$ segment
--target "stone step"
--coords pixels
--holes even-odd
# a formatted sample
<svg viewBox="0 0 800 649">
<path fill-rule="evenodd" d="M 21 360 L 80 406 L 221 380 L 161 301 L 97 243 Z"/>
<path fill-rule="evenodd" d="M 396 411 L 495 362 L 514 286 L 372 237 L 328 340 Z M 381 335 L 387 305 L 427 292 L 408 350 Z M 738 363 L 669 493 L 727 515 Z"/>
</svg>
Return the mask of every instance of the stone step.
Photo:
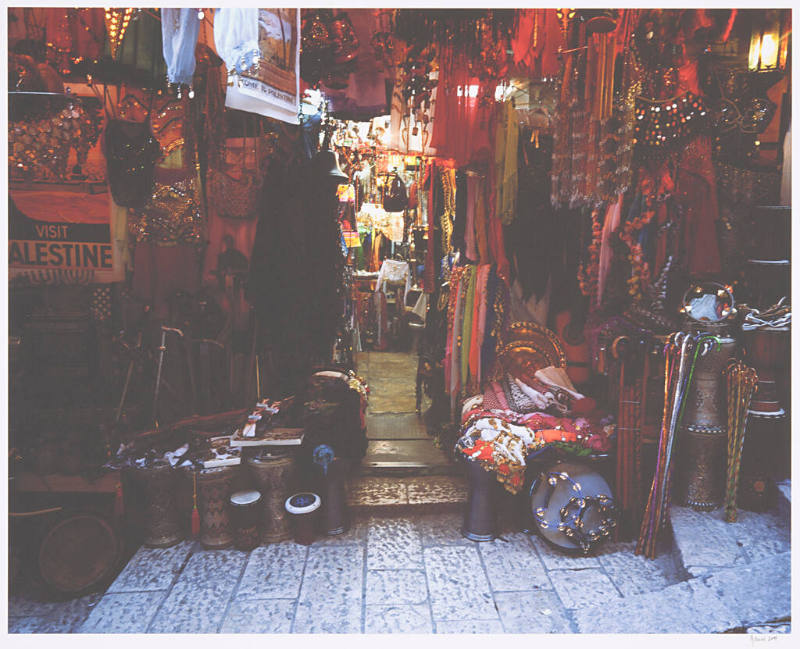
<svg viewBox="0 0 800 649">
<path fill-rule="evenodd" d="M 745 565 L 769 556 L 777 555 L 790 550 L 791 541 L 788 520 L 775 511 L 759 513 L 739 509 L 736 523 L 724 522 L 724 513 L 721 508 L 710 512 L 697 512 L 690 508 L 673 506 L 670 511 L 673 547 L 676 566 L 688 577 L 697 577 L 718 569 L 738 565 Z"/>
<path fill-rule="evenodd" d="M 465 478 L 453 476 L 397 477 L 360 476 L 350 480 L 347 486 L 348 507 L 353 514 L 382 515 L 417 513 L 435 513 L 462 510 L 467 497 L 467 487 Z"/>
<path fill-rule="evenodd" d="M 719 633 L 743 630 L 750 626 L 785 620 L 791 615 L 789 575 L 791 569 L 790 552 L 783 552 L 746 565 L 715 570 L 713 574 L 690 579 L 661 590 L 575 610 L 573 615 L 577 631 L 583 633 Z M 686 610 L 698 612 L 691 619 L 691 628 L 687 628 Z M 713 537 L 706 537 L 708 542 L 713 544 Z"/>
</svg>

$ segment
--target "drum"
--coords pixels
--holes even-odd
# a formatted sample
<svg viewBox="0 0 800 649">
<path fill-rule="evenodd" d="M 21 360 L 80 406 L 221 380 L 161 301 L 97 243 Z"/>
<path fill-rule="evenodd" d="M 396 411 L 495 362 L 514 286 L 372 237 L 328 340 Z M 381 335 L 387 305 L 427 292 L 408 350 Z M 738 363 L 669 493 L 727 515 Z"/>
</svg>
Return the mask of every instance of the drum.
<svg viewBox="0 0 800 649">
<path fill-rule="evenodd" d="M 235 537 L 235 545 L 237 549 L 247 551 L 251 550 L 259 544 L 259 522 L 261 510 L 260 504 L 261 494 L 254 490 L 236 492 L 230 496 L 231 514 Z"/>
<path fill-rule="evenodd" d="M 172 546 L 183 540 L 185 528 L 183 527 L 178 497 L 179 485 L 178 475 L 167 462 L 160 460 L 149 466 L 132 468 L 129 473 L 129 477 L 135 484 L 134 488 L 141 499 L 142 510 L 140 522 L 142 526 L 143 544 L 149 547 L 163 548 Z"/>
<path fill-rule="evenodd" d="M 540 473 L 531 488 L 531 509 L 535 525 L 541 536 L 550 544 L 566 552 L 586 554 L 607 538 L 617 523 L 617 507 L 613 500 L 611 488 L 605 478 L 585 464 L 561 462 Z"/>
<path fill-rule="evenodd" d="M 711 510 L 723 503 L 727 468 L 727 402 L 726 381 L 723 372 L 729 360 L 735 356 L 737 345 L 734 338 L 715 332 L 721 341 L 720 348 L 714 347 L 705 355 L 698 357 L 694 369 L 692 381 L 686 396 L 685 408 L 678 432 L 675 485 L 677 498 L 681 503 L 699 510 Z"/>
<path fill-rule="evenodd" d="M 273 543 L 288 539 L 291 535 L 284 503 L 291 492 L 295 466 L 292 456 L 287 453 L 272 453 L 257 456 L 247 459 L 247 469 L 261 494 L 260 506 L 262 510 L 262 529 L 261 538 L 264 543 Z"/>
<path fill-rule="evenodd" d="M 291 518 L 295 542 L 302 545 L 311 545 L 315 537 L 316 523 L 321 502 L 320 497 L 316 494 L 308 492 L 292 495 L 286 500 L 284 505 Z"/>
<path fill-rule="evenodd" d="M 50 589 L 62 595 L 74 597 L 91 590 L 101 585 L 113 576 L 117 568 L 122 552 L 122 542 L 113 526 L 104 518 L 92 513 L 74 513 L 63 516 L 45 532 L 39 545 L 38 554 L 38 567 L 41 578 Z"/>
<path fill-rule="evenodd" d="M 789 327 L 777 329 L 770 328 L 742 331 L 742 337 L 747 353 L 747 360 L 758 373 L 758 383 L 750 405 L 750 414 L 765 417 L 779 417 L 784 415 L 785 411 L 779 401 L 779 383 L 784 373 L 785 365 L 790 357 L 790 331 Z"/>
<path fill-rule="evenodd" d="M 196 472 L 196 485 L 197 503 L 200 520 L 200 540 L 203 546 L 210 549 L 217 549 L 229 547 L 234 541 L 230 520 L 230 497 L 234 489 L 233 484 L 239 467 L 235 465 L 201 469 Z"/>
</svg>

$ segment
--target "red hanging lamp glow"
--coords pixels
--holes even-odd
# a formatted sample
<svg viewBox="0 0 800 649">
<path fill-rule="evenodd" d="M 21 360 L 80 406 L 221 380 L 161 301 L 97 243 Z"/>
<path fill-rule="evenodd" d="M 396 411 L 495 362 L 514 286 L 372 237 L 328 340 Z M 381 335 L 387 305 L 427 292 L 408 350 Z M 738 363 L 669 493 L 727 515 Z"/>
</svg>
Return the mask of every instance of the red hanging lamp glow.
<svg viewBox="0 0 800 649">
<path fill-rule="evenodd" d="M 109 40 L 112 58 L 116 59 L 118 51 L 123 39 L 131 19 L 136 9 L 132 8 L 104 8 L 106 28 Z"/>
</svg>

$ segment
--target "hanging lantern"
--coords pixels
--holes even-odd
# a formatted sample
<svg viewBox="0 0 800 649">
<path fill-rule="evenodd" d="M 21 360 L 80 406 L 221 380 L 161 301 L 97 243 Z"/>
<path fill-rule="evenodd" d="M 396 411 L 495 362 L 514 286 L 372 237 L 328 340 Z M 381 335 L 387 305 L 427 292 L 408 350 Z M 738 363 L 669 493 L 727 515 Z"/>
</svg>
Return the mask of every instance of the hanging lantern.
<svg viewBox="0 0 800 649">
<path fill-rule="evenodd" d="M 105 23 L 110 45 L 112 58 L 116 59 L 119 48 L 123 40 L 130 21 L 136 9 L 130 8 L 105 8 Z"/>
<path fill-rule="evenodd" d="M 765 11 L 764 20 L 754 25 L 751 38 L 748 61 L 748 68 L 752 71 L 761 71 L 783 69 L 786 63 L 789 33 L 784 33 L 782 16 L 780 10 Z"/>
</svg>

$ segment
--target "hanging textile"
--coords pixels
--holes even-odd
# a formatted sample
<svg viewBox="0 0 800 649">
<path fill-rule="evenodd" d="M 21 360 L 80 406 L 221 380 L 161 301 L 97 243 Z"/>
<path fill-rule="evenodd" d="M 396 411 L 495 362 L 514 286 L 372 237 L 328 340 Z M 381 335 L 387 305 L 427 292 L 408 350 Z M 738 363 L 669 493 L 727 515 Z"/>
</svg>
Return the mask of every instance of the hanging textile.
<svg viewBox="0 0 800 649">
<path fill-rule="evenodd" d="M 228 67 L 227 107 L 252 112 L 293 124 L 297 124 L 300 104 L 300 46 L 300 11 L 296 8 L 281 9 L 220 9 L 215 16 L 215 38 L 218 52 Z"/>
<path fill-rule="evenodd" d="M 167 79 L 169 83 L 192 85 L 195 66 L 195 53 L 201 21 L 198 17 L 198 10 L 191 8 L 161 8 L 162 41 L 163 53 L 167 68 Z"/>
<path fill-rule="evenodd" d="M 518 185 L 518 151 L 519 129 L 516 112 L 511 102 L 507 101 L 498 106 L 498 117 L 495 127 L 494 138 L 495 142 L 494 151 L 494 172 L 496 201 L 495 206 L 495 215 L 504 225 L 508 225 L 516 216 Z"/>
<path fill-rule="evenodd" d="M 490 157 L 489 124 L 495 88 L 491 87 L 491 100 L 487 100 L 488 86 L 473 75 L 464 57 L 454 55 L 452 49 L 448 48 L 441 52 L 436 108 L 431 137 L 431 145 L 440 157 L 453 159 L 458 167 L 466 165 L 473 161 L 488 161 Z"/>
<path fill-rule="evenodd" d="M 224 61 L 229 72 L 243 73 L 254 65 L 258 60 L 260 54 L 258 38 L 259 17 L 257 8 L 222 8 L 216 10 L 214 14 L 214 39 L 217 53 Z"/>
</svg>

